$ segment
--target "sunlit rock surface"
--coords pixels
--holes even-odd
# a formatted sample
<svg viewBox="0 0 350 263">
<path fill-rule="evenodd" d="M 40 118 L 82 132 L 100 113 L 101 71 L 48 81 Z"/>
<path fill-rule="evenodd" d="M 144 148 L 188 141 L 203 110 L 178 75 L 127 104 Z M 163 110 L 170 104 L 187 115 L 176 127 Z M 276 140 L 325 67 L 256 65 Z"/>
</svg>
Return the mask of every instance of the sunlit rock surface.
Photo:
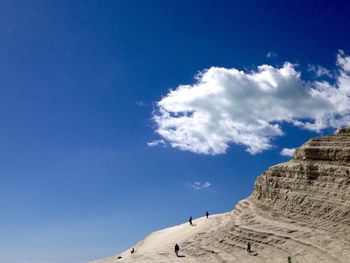
<svg viewBox="0 0 350 263">
<path fill-rule="evenodd" d="M 194 220 L 195 226 L 191 226 L 187 223 L 152 233 L 142 241 L 135 245 L 135 253 L 131 254 L 129 250 L 112 257 L 95 261 L 93 263 L 128 262 L 257 262 L 275 263 L 288 262 L 288 256 L 293 263 L 318 262 L 350 262 L 350 128 L 343 128 L 333 135 L 312 139 L 296 150 L 292 160 L 269 168 L 256 181 L 254 191 L 250 197 L 238 203 L 235 209 L 229 213 Z M 174 253 L 174 246 L 176 242 L 180 245 L 180 257 L 176 257 Z M 248 241 L 252 246 L 252 252 L 248 254 L 246 250 Z"/>
</svg>

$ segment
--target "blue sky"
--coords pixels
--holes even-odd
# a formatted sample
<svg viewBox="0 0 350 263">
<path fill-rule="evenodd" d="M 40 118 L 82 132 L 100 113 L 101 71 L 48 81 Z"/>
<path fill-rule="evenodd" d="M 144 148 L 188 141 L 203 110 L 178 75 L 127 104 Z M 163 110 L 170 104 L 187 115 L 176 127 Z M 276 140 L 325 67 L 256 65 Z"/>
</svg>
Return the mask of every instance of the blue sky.
<svg viewBox="0 0 350 263">
<path fill-rule="evenodd" d="M 306 140 L 317 135 L 316 129 L 305 122 L 319 121 L 319 134 L 333 132 L 337 125 L 349 124 L 346 92 L 350 49 L 350 23 L 346 1 L 219 1 L 160 1 L 9 1 L 2 3 L 0 10 L 0 84 L 0 159 L 0 262 L 17 263 L 60 263 L 67 262 L 78 263 L 110 255 L 129 247 L 152 231 L 186 221 L 189 216 L 203 216 L 204 212 L 218 213 L 232 210 L 237 202 L 251 194 L 256 177 L 269 166 L 289 159 L 280 155 L 281 149 L 298 147 Z M 343 88 L 343 92 L 333 96 L 321 97 L 329 91 L 321 91 L 318 101 L 303 93 L 300 98 L 313 107 L 310 111 L 295 102 L 294 93 L 287 89 L 283 98 L 302 111 L 290 111 L 290 119 L 262 119 L 268 122 L 268 129 L 255 135 L 254 130 L 261 127 L 254 114 L 248 114 L 255 125 L 252 130 L 233 129 L 241 135 L 254 134 L 259 141 L 268 138 L 268 146 L 264 147 L 257 143 L 255 155 L 247 152 L 253 144 L 250 138 L 243 143 L 240 136 L 233 138 L 214 129 L 216 141 L 207 142 L 208 126 L 199 131 L 188 128 L 185 139 L 171 133 L 182 127 L 166 127 L 163 122 L 155 122 L 155 116 L 162 116 L 160 102 L 169 97 L 169 89 L 176 90 L 183 83 L 198 96 L 193 86 L 200 83 L 196 75 L 206 69 L 220 67 L 220 73 L 232 77 L 227 69 L 239 69 L 256 91 L 260 91 L 260 78 L 254 82 L 260 64 L 272 65 L 262 73 L 272 72 L 277 80 L 276 89 L 283 89 L 284 80 L 279 74 L 287 60 L 301 76 L 290 74 L 288 79 L 298 82 L 301 88 L 320 87 L 322 81 L 336 90 Z M 190 113 L 197 112 L 212 114 L 210 99 L 200 105 L 194 100 L 185 106 L 191 108 Z M 176 121 L 176 115 L 170 106 L 183 107 L 183 103 L 178 100 L 172 104 L 165 101 L 163 108 L 170 116 L 170 121 Z M 146 143 L 162 139 L 165 143 L 152 148 Z M 243 112 L 254 109 L 256 105 L 241 104 Z M 230 95 L 230 85 L 223 84 L 223 96 Z M 235 120 L 237 112 L 228 109 L 229 120 Z M 272 95 L 272 106 L 282 98 Z M 167 137 L 159 133 L 161 127 L 171 135 Z M 321 105 L 327 105 L 333 116 L 327 116 L 327 109 Z M 275 124 L 284 135 L 277 135 Z M 203 139 L 200 144 L 192 145 L 199 138 Z M 183 99 L 183 92 L 178 92 L 178 98 Z M 201 152 L 201 145 L 210 145 Z M 222 114 L 220 106 L 216 114 Z M 247 98 L 256 99 L 249 93 Z"/>
</svg>

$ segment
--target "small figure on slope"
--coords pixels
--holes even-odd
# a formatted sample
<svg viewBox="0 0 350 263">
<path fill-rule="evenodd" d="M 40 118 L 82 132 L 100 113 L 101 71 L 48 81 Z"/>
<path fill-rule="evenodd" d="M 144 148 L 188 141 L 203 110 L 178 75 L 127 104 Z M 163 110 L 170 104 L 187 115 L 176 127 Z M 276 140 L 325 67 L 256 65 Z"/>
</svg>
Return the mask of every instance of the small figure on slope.
<svg viewBox="0 0 350 263">
<path fill-rule="evenodd" d="M 189 222 L 192 227 L 193 225 L 192 220 L 192 216 L 191 216 L 188 221 Z"/>
<path fill-rule="evenodd" d="M 176 244 L 175 247 L 175 253 L 178 258 L 179 254 L 178 256 L 179 249 L 180 249 L 178 244 Z"/>
</svg>

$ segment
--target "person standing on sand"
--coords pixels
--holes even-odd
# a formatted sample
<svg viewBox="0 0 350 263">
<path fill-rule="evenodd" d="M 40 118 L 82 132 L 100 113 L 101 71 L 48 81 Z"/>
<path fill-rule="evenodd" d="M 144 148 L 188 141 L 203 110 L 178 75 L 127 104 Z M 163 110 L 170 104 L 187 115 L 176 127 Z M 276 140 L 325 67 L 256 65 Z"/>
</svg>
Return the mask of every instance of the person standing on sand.
<svg viewBox="0 0 350 263">
<path fill-rule="evenodd" d="M 192 216 L 191 216 L 188 221 L 189 221 L 190 225 L 193 226 L 192 221 Z"/>
<path fill-rule="evenodd" d="M 250 253 L 251 253 L 251 246 L 250 242 L 248 242 L 247 247 L 247 252 Z"/>
<path fill-rule="evenodd" d="M 206 213 L 206 218 L 210 217 L 209 216 L 208 210 Z"/>
<path fill-rule="evenodd" d="M 178 258 L 179 254 L 178 256 L 179 249 L 180 249 L 178 244 L 176 242 L 175 249 L 175 253 Z"/>
</svg>

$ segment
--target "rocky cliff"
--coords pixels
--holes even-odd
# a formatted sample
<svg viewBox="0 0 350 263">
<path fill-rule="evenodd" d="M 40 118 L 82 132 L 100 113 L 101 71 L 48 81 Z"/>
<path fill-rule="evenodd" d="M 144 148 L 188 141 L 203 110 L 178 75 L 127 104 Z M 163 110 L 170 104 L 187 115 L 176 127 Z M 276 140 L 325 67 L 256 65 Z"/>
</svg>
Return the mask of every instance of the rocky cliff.
<svg viewBox="0 0 350 263">
<path fill-rule="evenodd" d="M 152 234 L 135 246 L 135 253 L 131 254 L 127 251 L 111 258 L 100 260 L 95 262 L 228 262 L 288 262 L 288 256 L 292 262 L 310 262 L 350 262 L 350 128 L 343 128 L 333 135 L 312 139 L 297 149 L 291 161 L 271 167 L 256 180 L 254 191 L 250 197 L 240 202 L 232 212 L 225 214 L 213 216 L 210 220 L 203 218 L 195 220 L 195 228 L 185 224 L 156 232 Z M 175 257 L 173 251 L 174 242 L 179 242 L 183 257 Z M 246 249 L 248 241 L 252 246 L 252 250 L 249 254 Z"/>
<path fill-rule="evenodd" d="M 275 211 L 279 213 L 285 213 L 288 217 L 299 218 L 312 222 L 314 220 L 320 221 L 324 220 L 328 225 L 332 222 L 350 225 L 350 128 L 340 130 L 334 135 L 316 138 L 311 140 L 306 143 L 295 152 L 293 159 L 288 162 L 271 167 L 262 175 L 257 179 L 252 197 L 258 205 L 263 206 L 270 211 Z"/>
</svg>

